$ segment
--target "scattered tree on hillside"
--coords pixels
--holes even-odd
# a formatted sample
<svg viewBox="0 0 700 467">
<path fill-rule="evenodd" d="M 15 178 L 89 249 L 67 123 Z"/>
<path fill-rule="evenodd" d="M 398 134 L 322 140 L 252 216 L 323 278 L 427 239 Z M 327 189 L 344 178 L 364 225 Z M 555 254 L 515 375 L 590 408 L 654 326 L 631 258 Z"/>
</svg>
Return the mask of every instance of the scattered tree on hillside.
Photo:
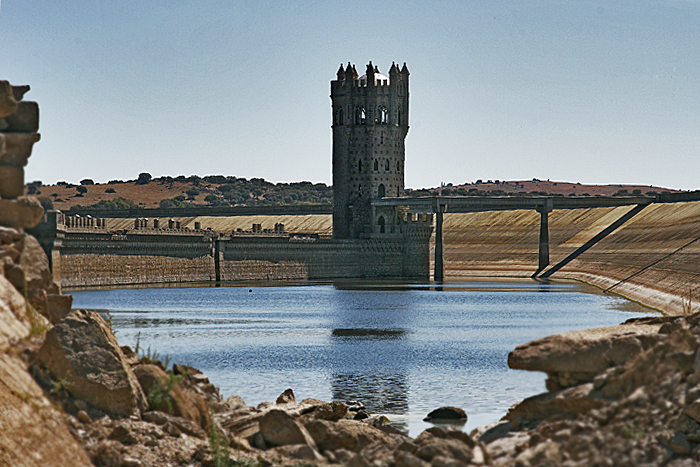
<svg viewBox="0 0 700 467">
<path fill-rule="evenodd" d="M 151 181 L 152 177 L 150 173 L 140 173 L 136 182 L 136 185 L 143 185 L 147 184 Z"/>
</svg>

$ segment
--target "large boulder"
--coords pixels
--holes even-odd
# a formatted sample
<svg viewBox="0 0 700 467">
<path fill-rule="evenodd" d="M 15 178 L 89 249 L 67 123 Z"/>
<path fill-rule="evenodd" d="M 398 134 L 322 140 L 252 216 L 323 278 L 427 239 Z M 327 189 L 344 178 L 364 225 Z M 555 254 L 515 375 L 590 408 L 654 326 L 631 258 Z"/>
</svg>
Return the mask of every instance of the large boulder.
<svg viewBox="0 0 700 467">
<path fill-rule="evenodd" d="M 272 446 L 296 445 L 301 444 L 307 445 L 316 450 L 316 445 L 313 439 L 304 427 L 285 411 L 277 409 L 272 409 L 265 413 L 259 421 L 259 428 L 267 445 Z"/>
<path fill-rule="evenodd" d="M 16 199 L 0 199 L 0 225 L 15 228 L 33 228 L 39 223 L 44 213 L 42 206 L 34 197 L 23 196 Z"/>
<path fill-rule="evenodd" d="M 508 355 L 508 364 L 510 368 L 526 370 L 547 372 L 553 383 L 551 389 L 557 389 L 592 381 L 595 376 L 610 367 L 624 364 L 665 338 L 664 334 L 658 334 L 662 324 L 656 320 L 650 320 L 646 322 L 636 322 L 607 327 L 572 331 L 535 340 L 519 346 Z"/>
<path fill-rule="evenodd" d="M 208 405 L 204 398 L 195 392 L 184 387 L 180 384 L 181 376 L 168 373 L 156 365 L 150 364 L 143 364 L 135 367 L 134 372 L 142 389 L 147 396 L 151 410 L 158 410 L 169 413 L 193 422 L 207 432 L 209 429 L 210 421 Z"/>
<path fill-rule="evenodd" d="M 313 420 L 306 423 L 305 427 L 310 434 L 319 448 L 324 451 L 334 451 L 338 449 L 345 449 L 357 453 L 361 452 L 364 448 L 377 443 L 381 444 L 392 450 L 396 448 L 397 443 L 392 437 L 381 430 L 371 425 L 357 421 L 345 419 L 341 419 L 336 422 L 321 420 Z"/>
<path fill-rule="evenodd" d="M 418 458 L 435 465 L 453 465 L 476 464 L 478 465 L 486 463 L 485 451 L 482 445 L 478 444 L 467 434 L 457 429 L 448 429 L 440 427 L 435 427 L 424 431 L 413 441 L 418 447 L 414 454 Z"/>
<path fill-rule="evenodd" d="M 98 313 L 84 310 L 74 310 L 60 321 L 47 333 L 45 341 L 37 354 L 37 358 L 49 371 L 54 378 L 63 381 L 64 385 L 71 395 L 113 416 L 122 417 L 137 415 L 148 408 L 147 401 L 139 383 L 127 362 L 109 326 Z"/>
</svg>

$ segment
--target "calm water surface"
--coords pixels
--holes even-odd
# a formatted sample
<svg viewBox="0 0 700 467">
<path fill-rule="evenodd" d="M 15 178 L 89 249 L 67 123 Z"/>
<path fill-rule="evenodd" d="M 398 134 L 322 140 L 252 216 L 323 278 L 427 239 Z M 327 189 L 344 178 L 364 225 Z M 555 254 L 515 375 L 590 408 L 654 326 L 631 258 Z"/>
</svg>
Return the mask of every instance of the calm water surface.
<svg viewBox="0 0 700 467">
<path fill-rule="evenodd" d="M 384 414 L 413 436 L 429 426 L 421 420 L 429 411 L 443 405 L 459 406 L 469 414 L 466 430 L 497 420 L 518 400 L 544 391 L 544 374 L 512 370 L 507 367 L 507 353 L 520 344 L 539 337 L 575 329 L 611 325 L 649 312 L 621 298 L 597 293 L 595 289 L 580 284 L 524 282 L 450 282 L 440 287 L 431 284 L 365 283 L 251 285 L 213 288 L 207 287 L 104 290 L 73 292 L 75 308 L 110 309 L 120 345 L 134 345 L 139 338 L 141 348 L 169 355 L 172 361 L 189 364 L 202 370 L 226 397 L 238 394 L 250 405 L 273 400 L 286 389 L 292 387 L 298 400 L 311 397 L 324 400 L 361 400 L 372 414 Z"/>
</svg>

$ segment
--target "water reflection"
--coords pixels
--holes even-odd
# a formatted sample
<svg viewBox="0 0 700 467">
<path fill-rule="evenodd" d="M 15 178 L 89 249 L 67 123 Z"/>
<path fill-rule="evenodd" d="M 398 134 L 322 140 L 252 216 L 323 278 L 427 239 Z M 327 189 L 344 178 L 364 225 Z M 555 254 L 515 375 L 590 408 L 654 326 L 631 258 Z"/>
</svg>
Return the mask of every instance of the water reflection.
<svg viewBox="0 0 700 467">
<path fill-rule="evenodd" d="M 332 336 L 337 337 L 349 338 L 353 337 L 360 338 L 389 339 L 394 339 L 401 338 L 408 333 L 404 330 L 386 329 L 376 329 L 354 328 L 349 329 L 334 329 L 332 332 Z"/>
</svg>

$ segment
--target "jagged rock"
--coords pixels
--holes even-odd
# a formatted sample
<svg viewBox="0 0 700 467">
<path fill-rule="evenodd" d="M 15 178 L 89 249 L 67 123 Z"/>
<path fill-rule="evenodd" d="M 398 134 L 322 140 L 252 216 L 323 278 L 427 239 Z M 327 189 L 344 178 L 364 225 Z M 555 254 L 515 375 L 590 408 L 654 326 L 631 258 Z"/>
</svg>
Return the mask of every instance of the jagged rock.
<svg viewBox="0 0 700 467">
<path fill-rule="evenodd" d="M 4 131 L 10 132 L 29 133 L 37 132 L 39 127 L 39 108 L 37 102 L 23 101 L 18 103 L 18 108 L 14 113 L 6 117 L 7 127 Z"/>
<path fill-rule="evenodd" d="M 0 244 L 12 244 L 20 242 L 23 240 L 25 234 L 22 231 L 12 228 L 0 226 Z"/>
<path fill-rule="evenodd" d="M 467 419 L 467 415 L 464 410 L 456 407 L 444 406 L 446 407 L 441 407 L 430 412 L 424 419 L 424 421 L 431 422 L 460 421 L 465 423 Z"/>
<path fill-rule="evenodd" d="M 542 420 L 556 414 L 576 414 L 585 413 L 593 409 L 603 406 L 604 402 L 599 392 L 594 389 L 593 383 L 587 383 L 581 385 L 554 392 L 549 392 L 530 397 L 511 407 L 504 419 L 511 420 L 518 418 L 529 420 Z"/>
<path fill-rule="evenodd" d="M 20 256 L 20 266 L 25 273 L 26 287 L 26 293 L 30 298 L 39 290 L 46 290 L 52 282 L 52 276 L 47 256 L 38 241 L 32 235 L 27 235 L 24 240 L 24 247 Z"/>
<path fill-rule="evenodd" d="M 515 461 L 515 465 L 530 465 L 534 466 L 555 465 L 561 465 L 562 456 L 558 444 L 552 441 L 548 441 L 527 449 L 517 456 Z"/>
<path fill-rule="evenodd" d="M 24 299 L 14 286 L 4 277 L 0 275 L 0 351 L 7 349 L 11 344 L 27 337 L 30 332 L 31 324 L 28 316 Z"/>
<path fill-rule="evenodd" d="M 368 446 L 375 443 L 380 443 L 393 449 L 397 446 L 397 442 L 387 434 L 377 428 L 365 423 L 359 422 L 353 420 L 341 419 L 336 422 L 332 422 L 323 420 L 313 420 L 308 422 L 304 425 L 314 440 L 319 449 L 326 451 L 334 451 L 338 449 L 346 449 L 350 451 L 358 453 L 363 449 Z"/>
<path fill-rule="evenodd" d="M 0 199 L 0 225 L 15 228 L 31 228 L 36 226 L 42 218 L 44 211 L 39 202 L 33 197 L 23 196 L 16 199 Z"/>
<path fill-rule="evenodd" d="M 21 85 L 17 86 L 11 86 L 13 96 L 16 102 L 18 102 L 22 101 L 24 94 L 25 94 L 31 89 L 29 85 Z"/>
<path fill-rule="evenodd" d="M 498 421 L 491 424 L 474 429 L 470 434 L 472 438 L 477 440 L 486 444 L 506 436 L 510 433 L 512 426 L 512 422 L 508 420 L 506 421 Z"/>
<path fill-rule="evenodd" d="M 409 452 L 404 451 L 400 450 L 396 450 L 394 454 L 394 460 L 397 467 L 428 467 L 430 464 L 419 458 Z"/>
<path fill-rule="evenodd" d="M 5 153 L 0 156 L 0 165 L 11 166 L 22 168 L 26 166 L 32 151 L 33 145 L 41 139 L 40 133 L 3 133 L 5 141 Z M 22 174 L 22 184 L 24 178 Z"/>
<path fill-rule="evenodd" d="M 283 456 L 294 459 L 313 461 L 323 462 L 324 458 L 314 449 L 310 446 L 305 444 L 299 444 L 295 445 L 287 445 L 276 447 L 275 451 Z"/>
<path fill-rule="evenodd" d="M 24 170 L 22 167 L 18 167 L 7 165 L 0 165 L 0 198 L 13 199 L 20 197 L 24 194 Z M 1 160 L 3 156 L 0 156 L 0 162 Z"/>
<path fill-rule="evenodd" d="M 291 388 L 286 390 L 276 399 L 276 404 L 284 404 L 289 403 L 296 402 L 294 394 L 292 389 Z"/>
<path fill-rule="evenodd" d="M 107 467 L 120 467 L 123 461 L 123 457 L 120 451 L 118 442 L 111 440 L 102 440 L 97 445 L 93 452 L 93 460 L 95 465 Z"/>
<path fill-rule="evenodd" d="M 199 395 L 183 387 L 179 384 L 170 384 L 170 378 L 180 378 L 174 374 L 169 374 L 157 366 L 150 364 L 144 364 L 134 367 L 134 372 L 143 390 L 148 395 L 149 400 L 153 401 L 153 393 L 172 387 L 168 395 L 162 394 L 160 407 L 150 407 L 150 409 L 170 412 L 174 415 L 190 420 L 204 430 L 208 430 L 210 422 L 208 407 L 206 401 Z"/>
<path fill-rule="evenodd" d="M 115 440 L 127 445 L 136 444 L 138 441 L 137 437 L 126 427 L 122 425 L 117 425 L 112 431 L 110 435 L 109 434 L 109 439 Z"/>
<path fill-rule="evenodd" d="M 665 338 L 658 332 L 661 325 L 657 323 L 643 324 L 633 323 L 600 328 L 572 331 L 532 341 L 519 346 L 508 355 L 508 364 L 510 368 L 532 371 L 544 371 L 556 379 L 556 383 L 563 387 L 590 381 L 597 375 L 609 367 L 625 363 Z M 566 373 L 562 379 L 557 375 L 561 373 Z"/>
<path fill-rule="evenodd" d="M 136 352 L 129 346 L 121 346 L 120 348 L 124 356 L 126 362 L 133 367 L 134 366 L 140 364 L 140 358 Z"/>
<path fill-rule="evenodd" d="M 79 421 L 85 424 L 93 423 L 92 422 L 92 420 L 88 413 L 84 410 L 80 410 L 77 414 L 77 417 Z"/>
<path fill-rule="evenodd" d="M 259 428 L 264 438 L 267 445 L 274 446 L 280 446 L 294 444 L 305 444 L 315 448 L 315 443 L 305 428 L 286 412 L 282 410 L 272 409 L 264 414 L 259 421 Z"/>
<path fill-rule="evenodd" d="M 336 421 L 342 418 L 346 415 L 348 411 L 347 407 L 344 402 L 338 401 L 333 401 L 330 403 L 324 403 L 316 407 L 316 409 L 313 414 L 315 418 L 325 420 Z"/>
<path fill-rule="evenodd" d="M 15 99 L 12 87 L 8 81 L 1 80 L 0 83 L 0 118 L 3 118 L 14 113 L 17 109 L 17 103 Z"/>
<path fill-rule="evenodd" d="M 465 434 L 466 438 L 460 439 L 453 433 L 449 432 L 457 430 L 426 430 L 416 437 L 415 442 L 418 446 L 415 456 L 425 461 L 430 462 L 436 457 L 440 457 L 448 459 L 453 458 L 463 463 L 483 463 L 483 458 L 479 459 L 476 457 L 482 457 L 481 453 L 477 456 L 475 453 L 476 443 Z M 465 439 L 471 440 L 469 444 L 465 442 Z"/>
<path fill-rule="evenodd" d="M 84 310 L 74 310 L 47 332 L 45 341 L 37 354 L 37 358 L 57 380 L 62 380 L 70 394 L 113 416 L 127 417 L 147 409 L 146 398 L 135 376 L 127 363 L 109 326 L 98 313 Z"/>
</svg>

